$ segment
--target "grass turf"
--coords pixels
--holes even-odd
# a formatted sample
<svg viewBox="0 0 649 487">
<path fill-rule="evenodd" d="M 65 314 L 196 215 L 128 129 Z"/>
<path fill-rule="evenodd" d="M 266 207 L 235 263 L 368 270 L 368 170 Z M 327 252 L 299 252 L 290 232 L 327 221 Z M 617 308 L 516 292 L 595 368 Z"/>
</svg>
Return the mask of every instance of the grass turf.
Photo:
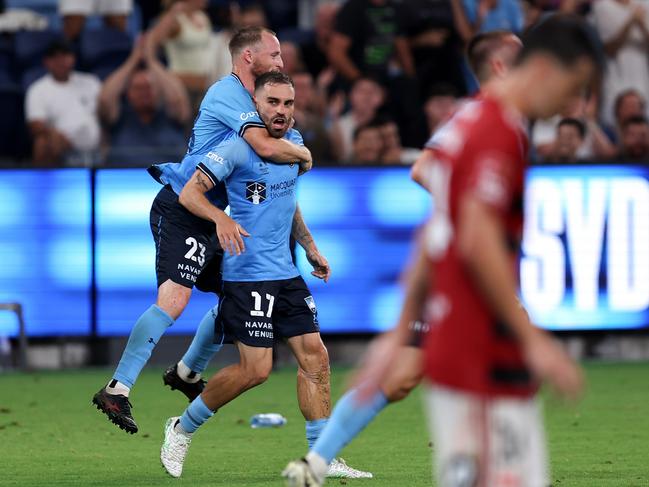
<svg viewBox="0 0 649 487">
<path fill-rule="evenodd" d="M 220 411 L 195 435 L 181 480 L 168 477 L 158 461 L 163 424 L 167 417 L 180 414 L 187 403 L 179 393 L 162 387 L 161 370 L 148 369 L 142 375 L 131 397 L 140 432 L 132 437 L 118 429 L 90 405 L 91 397 L 107 379 L 110 372 L 105 370 L 0 375 L 0 485 L 41 486 L 251 486 L 281 486 L 279 472 L 289 460 L 305 454 L 304 423 L 295 401 L 295 371 L 287 369 L 275 372 L 267 383 L 247 393 Z M 649 363 L 629 364 L 591 364 L 587 366 L 589 389 L 586 399 L 577 407 L 567 407 L 550 398 L 545 401 L 554 487 L 649 486 L 649 462 L 646 457 L 649 428 Z M 371 471 L 376 475 L 374 480 L 330 480 L 326 485 L 407 486 L 433 486 L 430 473 L 430 448 L 421 408 L 420 394 L 416 392 L 402 403 L 388 408 L 343 454 L 350 465 Z M 289 419 L 284 428 L 252 430 L 248 424 L 249 416 L 260 412 L 280 412 Z M 336 399 L 344 389 L 345 371 L 337 370 L 332 377 L 332 395 Z"/>
</svg>

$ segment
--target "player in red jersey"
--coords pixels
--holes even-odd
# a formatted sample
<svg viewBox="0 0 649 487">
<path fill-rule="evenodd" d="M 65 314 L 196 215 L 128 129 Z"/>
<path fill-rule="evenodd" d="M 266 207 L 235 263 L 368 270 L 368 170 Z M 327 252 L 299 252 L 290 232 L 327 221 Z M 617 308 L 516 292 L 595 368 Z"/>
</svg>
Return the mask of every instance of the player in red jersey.
<svg viewBox="0 0 649 487">
<path fill-rule="evenodd" d="M 283 473 L 289 486 L 302 487 L 306 485 L 318 486 L 323 481 L 327 463 L 348 443 L 389 404 L 403 400 L 420 383 L 422 376 L 423 339 L 428 325 L 420 320 L 411 323 L 412 339 L 399 349 L 394 365 L 365 403 L 360 405 L 356 400 L 359 390 L 351 389 L 339 401 L 333 411 L 329 423 L 314 446 L 304 459 L 291 462 Z M 477 35 L 470 43 L 467 49 L 467 53 L 471 67 L 481 85 L 486 86 L 503 78 L 512 66 L 521 47 L 521 40 L 515 35 L 505 30 Z M 432 160 L 428 150 L 424 154 L 413 167 L 413 177 L 429 191 L 428 169 Z M 438 137 L 433 137 L 426 147 L 433 147 L 437 143 Z M 445 133 L 443 127 L 439 133 Z"/>
<path fill-rule="evenodd" d="M 526 118 L 546 118 L 560 111 L 570 98 L 579 94 L 600 72 L 604 62 L 595 36 L 582 21 L 573 17 L 552 16 L 526 34 L 516 65 L 503 80 L 485 89 L 482 97 L 464 106 L 448 124 L 429 154 L 433 161 L 423 178 L 431 185 L 436 208 L 409 275 L 406 300 L 396 329 L 381 340 L 375 351 L 362 375 L 369 391 L 390 369 L 401 345 L 409 340 L 408 324 L 426 315 L 431 328 L 426 339 L 424 369 L 429 386 L 426 394 L 433 435 L 439 484 L 443 487 L 544 487 L 549 485 L 541 415 L 534 396 L 540 381 L 547 380 L 559 394 L 576 398 L 582 390 L 582 372 L 548 333 L 533 326 L 516 297 L 516 257 L 523 225 L 522 201 L 527 139 L 525 135 Z"/>
</svg>

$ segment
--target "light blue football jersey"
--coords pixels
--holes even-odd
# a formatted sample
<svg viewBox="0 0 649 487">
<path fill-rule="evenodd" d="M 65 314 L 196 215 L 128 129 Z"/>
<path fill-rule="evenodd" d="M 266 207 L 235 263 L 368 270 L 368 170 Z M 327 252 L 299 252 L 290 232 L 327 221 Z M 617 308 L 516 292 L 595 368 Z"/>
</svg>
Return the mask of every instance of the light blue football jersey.
<svg viewBox="0 0 649 487">
<path fill-rule="evenodd" d="M 265 127 L 258 114 L 251 95 L 243 85 L 237 75 L 231 73 L 211 86 L 204 97 L 191 134 L 186 155 L 180 163 L 174 162 L 153 165 L 149 170 L 152 176 L 162 184 L 169 184 L 176 194 L 180 194 L 181 190 L 196 170 L 196 165 L 209 153 L 210 149 L 221 143 L 232 131 L 241 136 L 248 127 Z M 223 185 L 218 185 L 206 195 L 212 203 L 223 209 L 227 205 Z"/>
<path fill-rule="evenodd" d="M 296 278 L 299 273 L 292 260 L 289 243 L 293 219 L 297 203 L 296 190 L 299 166 L 295 164 L 276 164 L 259 157 L 244 139 L 233 132 L 230 137 L 209 152 L 196 167 L 215 183 L 224 181 L 230 206 L 230 216 L 250 233 L 250 237 L 243 237 L 247 249 L 240 256 L 225 254 L 222 267 L 224 281 L 263 281 Z M 302 136 L 296 130 L 290 129 L 284 137 L 290 141 L 303 146 Z"/>
</svg>

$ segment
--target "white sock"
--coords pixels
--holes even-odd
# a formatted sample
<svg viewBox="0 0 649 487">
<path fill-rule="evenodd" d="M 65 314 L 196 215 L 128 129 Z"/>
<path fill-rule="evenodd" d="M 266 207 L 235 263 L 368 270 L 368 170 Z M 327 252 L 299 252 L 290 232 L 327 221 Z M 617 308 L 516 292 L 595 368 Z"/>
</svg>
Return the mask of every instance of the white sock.
<svg viewBox="0 0 649 487">
<path fill-rule="evenodd" d="M 328 465 L 324 458 L 314 452 L 310 451 L 305 457 L 307 461 L 313 472 L 320 481 L 324 479 L 326 474 L 328 470 Z"/>
<path fill-rule="evenodd" d="M 111 381 L 107 385 L 105 389 L 108 394 L 115 395 L 122 395 L 128 397 L 130 392 L 130 388 L 124 384 L 112 378 Z"/>
<path fill-rule="evenodd" d="M 195 383 L 199 381 L 202 375 L 193 371 L 181 360 L 177 363 L 177 371 L 180 378 L 184 381 L 188 383 Z"/>
</svg>

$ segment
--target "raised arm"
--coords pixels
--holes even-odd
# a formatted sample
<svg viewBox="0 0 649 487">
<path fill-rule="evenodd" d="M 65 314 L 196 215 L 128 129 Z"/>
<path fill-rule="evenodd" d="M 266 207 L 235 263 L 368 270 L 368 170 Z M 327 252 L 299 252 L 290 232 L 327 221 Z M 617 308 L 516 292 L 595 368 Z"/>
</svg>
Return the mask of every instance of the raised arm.
<svg viewBox="0 0 649 487">
<path fill-rule="evenodd" d="M 328 282 L 331 272 L 327 259 L 320 253 L 315 243 L 314 239 L 303 218 L 299 205 L 298 204 L 294 215 L 291 235 L 301 247 L 305 250 L 306 256 L 309 262 L 313 267 L 312 275 L 325 281 Z"/>
<path fill-rule="evenodd" d="M 249 237 L 249 233 L 221 210 L 212 204 L 204 194 L 214 187 L 214 183 L 201 170 L 197 169 L 191 178 L 184 186 L 179 196 L 179 200 L 180 204 L 193 214 L 208 221 L 212 221 L 216 226 L 216 231 L 220 244 L 224 251 L 228 251 L 232 255 L 239 255 L 245 251 L 245 245 L 241 236 Z"/>
<path fill-rule="evenodd" d="M 305 172 L 311 169 L 312 165 L 311 153 L 306 147 L 295 144 L 284 139 L 273 138 L 264 127 L 248 127 L 244 133 L 243 137 L 259 156 L 265 159 L 269 159 L 276 162 L 299 162 L 301 171 Z"/>
<path fill-rule="evenodd" d="M 119 117 L 121 104 L 120 99 L 125 90 L 130 77 L 144 57 L 144 50 L 145 38 L 142 36 L 137 39 L 129 56 L 125 62 L 104 81 L 99 97 L 99 113 L 100 117 L 105 123 L 110 124 L 114 123 Z"/>
<path fill-rule="evenodd" d="M 162 93 L 166 113 L 178 123 L 183 124 L 187 122 L 191 115 L 191 109 L 189 100 L 186 89 L 179 78 L 169 71 L 162 65 L 154 54 L 152 50 L 145 50 L 146 62 L 154 81 L 159 87 Z"/>
</svg>

